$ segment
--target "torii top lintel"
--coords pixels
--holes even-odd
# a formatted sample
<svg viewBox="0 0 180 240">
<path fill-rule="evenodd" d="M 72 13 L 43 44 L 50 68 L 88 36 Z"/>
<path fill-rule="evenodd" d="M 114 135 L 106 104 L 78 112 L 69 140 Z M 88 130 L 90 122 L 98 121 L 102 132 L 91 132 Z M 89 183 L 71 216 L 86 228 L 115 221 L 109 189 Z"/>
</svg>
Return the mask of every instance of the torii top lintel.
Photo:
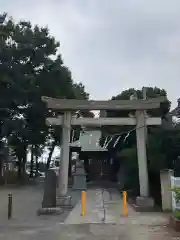
<svg viewBox="0 0 180 240">
<path fill-rule="evenodd" d="M 145 100 L 141 99 L 135 100 L 112 100 L 102 101 L 86 100 L 66 99 L 61 99 L 45 97 L 43 95 L 42 99 L 46 104 L 47 102 L 47 107 L 51 109 L 65 110 L 69 111 L 78 110 L 145 110 L 158 108 L 160 107 L 160 103 L 167 101 L 166 97 L 162 97 L 151 99 Z"/>
</svg>

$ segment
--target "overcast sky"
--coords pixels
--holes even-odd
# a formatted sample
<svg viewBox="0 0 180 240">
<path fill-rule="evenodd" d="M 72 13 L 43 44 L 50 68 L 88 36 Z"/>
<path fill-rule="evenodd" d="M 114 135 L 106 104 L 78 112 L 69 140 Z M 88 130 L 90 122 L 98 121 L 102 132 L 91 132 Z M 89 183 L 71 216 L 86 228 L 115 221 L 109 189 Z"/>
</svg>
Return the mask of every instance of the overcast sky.
<svg viewBox="0 0 180 240">
<path fill-rule="evenodd" d="M 173 102 L 173 107 L 176 106 L 176 100 L 180 95 L 180 0 L 43 0 L 39 1 L 31 0 L 0 0 L 0 9 L 7 12 L 17 20 L 22 19 L 30 20 L 34 23 L 42 25 L 48 25 L 51 32 L 61 44 L 60 51 L 63 57 L 65 64 L 70 68 L 74 80 L 83 82 L 92 98 L 99 99 L 106 99 L 121 92 L 121 91 L 130 87 L 140 88 L 143 86 L 156 86 L 167 90 L 169 99 Z"/>
</svg>

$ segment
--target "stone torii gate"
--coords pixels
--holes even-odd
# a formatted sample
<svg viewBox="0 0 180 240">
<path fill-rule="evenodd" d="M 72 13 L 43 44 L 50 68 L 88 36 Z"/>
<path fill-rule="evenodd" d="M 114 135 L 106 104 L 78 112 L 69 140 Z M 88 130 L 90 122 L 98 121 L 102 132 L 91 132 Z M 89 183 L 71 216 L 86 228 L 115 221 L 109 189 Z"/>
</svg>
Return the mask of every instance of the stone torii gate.
<svg viewBox="0 0 180 240">
<path fill-rule="evenodd" d="M 60 166 L 59 183 L 59 196 L 63 198 L 63 197 L 67 197 L 68 183 L 69 152 L 70 143 L 70 139 L 71 125 L 101 126 L 104 125 L 135 125 L 136 127 L 137 150 L 139 171 L 140 196 L 137 200 L 139 205 L 148 206 L 153 205 L 153 201 L 149 197 L 149 189 L 148 172 L 147 165 L 146 142 L 146 131 L 144 126 L 151 125 L 161 125 L 161 117 L 147 117 L 145 114 L 145 110 L 156 109 L 160 107 L 160 103 L 165 101 L 167 99 L 163 97 L 153 99 L 145 100 L 140 99 L 138 100 L 120 100 L 98 101 L 79 100 L 71 99 L 59 99 L 44 97 L 41 99 L 46 103 L 49 109 L 57 109 L 65 113 L 56 118 L 47 118 L 47 124 L 52 125 L 62 125 L 62 135 L 61 158 Z M 105 117 L 95 118 L 77 118 L 72 116 L 72 112 L 76 111 L 78 110 L 135 110 L 136 112 L 134 117 L 122 118 L 109 118 Z"/>
</svg>

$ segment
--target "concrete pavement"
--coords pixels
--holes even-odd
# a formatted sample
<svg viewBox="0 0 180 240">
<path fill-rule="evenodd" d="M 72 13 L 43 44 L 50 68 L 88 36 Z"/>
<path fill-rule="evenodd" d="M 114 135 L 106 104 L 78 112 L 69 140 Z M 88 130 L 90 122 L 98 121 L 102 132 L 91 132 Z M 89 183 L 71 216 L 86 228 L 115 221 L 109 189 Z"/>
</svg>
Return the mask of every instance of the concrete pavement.
<svg viewBox="0 0 180 240">
<path fill-rule="evenodd" d="M 128 216 L 126 217 L 123 216 L 123 203 L 119 193 L 115 190 L 111 189 L 111 191 L 107 190 L 102 191 L 102 189 L 98 189 L 94 190 L 87 190 L 87 201 L 86 214 L 83 218 L 81 215 L 81 202 L 78 203 L 65 220 L 65 224 L 68 229 L 76 227 L 81 228 L 82 225 L 88 227 L 89 237 L 87 233 L 83 235 L 82 239 L 120 239 L 124 240 L 129 239 L 129 240 L 134 239 L 146 240 L 147 239 L 180 239 L 180 237 L 168 228 L 168 215 L 163 213 L 141 213 L 135 212 L 128 204 Z M 71 239 L 70 236 L 66 239 Z M 75 231 L 73 235 L 75 238 Z M 69 229 L 67 232 L 69 233 Z"/>
<path fill-rule="evenodd" d="M 78 203 L 74 209 L 73 209 L 65 220 L 65 224 L 73 224 L 94 223 L 129 224 L 154 224 L 167 224 L 167 215 L 162 213 L 139 213 L 134 211 L 130 205 L 128 205 L 128 217 L 123 217 L 123 201 L 118 191 L 114 189 L 108 190 L 97 189 L 95 190 L 88 190 L 87 193 L 86 216 L 82 217 L 81 214 L 81 199 Z"/>
<path fill-rule="evenodd" d="M 81 216 L 81 201 L 79 201 L 75 208 L 74 208 L 66 219 L 64 224 L 73 224 L 92 223 L 116 223 L 123 212 L 122 209 L 122 200 L 119 193 L 116 193 L 118 192 L 114 190 L 112 191 L 114 192 L 101 189 L 95 189 L 97 190 L 92 189 L 94 190 L 89 190 L 88 189 L 87 194 L 86 213 L 84 217 Z"/>
</svg>

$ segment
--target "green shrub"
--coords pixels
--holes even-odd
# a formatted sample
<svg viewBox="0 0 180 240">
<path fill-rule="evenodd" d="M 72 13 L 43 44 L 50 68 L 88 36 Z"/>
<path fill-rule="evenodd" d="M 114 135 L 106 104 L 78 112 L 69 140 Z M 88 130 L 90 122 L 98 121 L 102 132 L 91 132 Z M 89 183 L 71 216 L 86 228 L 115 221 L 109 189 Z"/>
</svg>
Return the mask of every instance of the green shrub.
<svg viewBox="0 0 180 240">
<path fill-rule="evenodd" d="M 180 220 L 180 211 L 178 210 L 177 209 L 174 213 L 174 217 L 179 220 Z"/>
<path fill-rule="evenodd" d="M 172 187 L 171 189 L 175 194 L 176 203 L 179 203 L 180 199 L 180 187 Z"/>
<path fill-rule="evenodd" d="M 179 203 L 180 201 L 180 187 L 174 187 L 170 189 L 175 193 L 175 197 L 176 203 Z M 180 220 L 180 210 L 176 209 L 174 213 L 173 214 L 176 219 Z"/>
</svg>

